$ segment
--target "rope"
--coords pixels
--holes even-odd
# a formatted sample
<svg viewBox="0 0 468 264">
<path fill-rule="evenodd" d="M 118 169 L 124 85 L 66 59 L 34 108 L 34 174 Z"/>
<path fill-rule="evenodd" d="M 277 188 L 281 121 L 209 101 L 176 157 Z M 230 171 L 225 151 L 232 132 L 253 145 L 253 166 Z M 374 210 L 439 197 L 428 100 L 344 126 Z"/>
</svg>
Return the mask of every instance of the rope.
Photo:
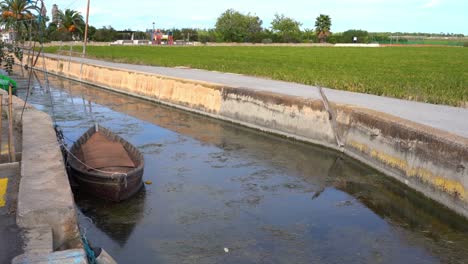
<svg viewBox="0 0 468 264">
<path fill-rule="evenodd" d="M 72 153 L 71 153 L 66 145 L 62 140 L 58 140 L 59 143 L 64 150 L 76 160 L 83 165 L 89 169 L 102 173 L 106 174 L 110 174 L 112 178 L 119 176 L 123 176 L 125 187 L 127 187 L 127 174 L 120 172 L 114 172 L 106 171 L 91 167 L 77 157 Z M 46 84 L 46 91 L 48 92 L 51 103 L 51 110 L 52 114 L 51 114 L 56 130 L 58 126 L 55 117 L 55 110 L 52 96 L 48 80 L 47 71 L 45 67 L 45 62 L 43 57 L 43 64 L 45 74 Z M 32 72 L 34 67 L 41 52 L 40 52 L 39 52 L 35 61 L 33 62 L 31 59 L 31 64 L 28 81 L 28 91 L 25 102 L 23 106 L 21 117 L 22 117 L 28 100 L 28 96 L 30 92 L 31 87 L 30 83 L 31 83 Z M 39 33 L 41 38 L 41 51 L 43 50 L 43 43 L 44 33 L 41 29 Z M 30 43 L 32 40 L 31 32 L 32 24 L 33 19 L 27 21 L 30 22 L 30 35 L 29 33 Z M 32 58 L 34 58 L 34 47 L 32 50 Z M 91 111 L 92 119 L 95 120 L 93 113 Z M 44 56 L 43 51 L 41 56 Z M 25 20 L 21 21 L 24 22 Z M 28 56 L 29 59 L 29 53 Z M 63 134 L 60 135 L 63 136 Z"/>
<path fill-rule="evenodd" d="M 118 175 L 124 176 L 125 186 L 126 188 L 127 186 L 126 179 L 128 175 L 127 173 L 119 172 L 115 172 L 100 170 L 96 168 L 94 168 L 88 165 L 73 154 L 66 146 L 63 142 L 59 141 L 58 141 L 60 145 L 64 147 L 64 150 L 76 160 L 83 165 L 89 169 L 94 170 L 98 172 L 106 174 L 110 174 L 113 179 L 115 178 L 113 177 L 120 176 Z"/>
<path fill-rule="evenodd" d="M 81 240 L 82 238 L 84 248 L 88 259 L 89 264 L 97 264 L 97 262 L 95 254 L 93 249 L 92 249 L 86 236 L 86 230 L 81 236 Z"/>
<path fill-rule="evenodd" d="M 32 50 L 32 54 L 31 65 L 29 72 L 28 81 L 28 89 L 24 103 L 21 114 L 20 120 L 22 121 L 23 119 L 24 110 L 25 110 L 29 95 L 30 95 L 31 89 L 31 85 L 32 73 L 34 65 L 32 61 L 32 60 L 34 57 L 34 51 L 35 43 L 34 41 L 34 46 Z M 29 56 L 28 54 L 28 58 L 29 60 Z"/>
<path fill-rule="evenodd" d="M 51 91 L 48 79 L 48 76 L 45 64 L 44 56 L 44 52 L 43 52 L 39 52 L 35 61 L 31 63 L 31 71 L 29 72 L 28 89 L 28 93 L 23 107 L 22 114 L 23 114 L 26 104 L 28 100 L 28 94 L 29 96 L 31 86 L 30 85 L 32 73 L 32 70 L 34 67 L 40 54 L 42 53 L 43 61 L 43 65 L 46 82 L 46 90 L 49 95 L 49 97 L 51 104 L 51 116 L 55 126 L 56 130 L 58 126 L 55 116 L 55 108 Z M 66 144 L 62 140 L 58 140 L 59 144 L 60 144 L 62 149 L 64 150 L 71 156 L 76 160 L 87 168 L 98 172 L 106 174 L 110 174 L 113 179 L 118 176 L 123 176 L 125 188 L 127 188 L 127 179 L 128 175 L 126 173 L 118 172 L 114 172 L 101 170 L 90 166 L 81 160 L 72 153 L 69 150 Z M 44 35 L 42 31 L 40 33 L 42 41 L 44 36 Z M 94 121 L 95 119 L 94 115 L 91 110 L 91 116 Z M 43 44 L 41 41 L 41 51 L 43 50 Z M 32 57 L 34 57 L 34 49 L 33 53 Z M 72 140 L 68 139 L 72 142 Z M 63 136 L 63 134 L 60 135 Z M 91 101 L 90 104 L 91 106 Z"/>
<path fill-rule="evenodd" d="M 26 20 L 16 21 L 16 23 L 23 23 L 28 21 L 30 25 L 29 28 L 29 45 L 28 60 L 26 63 L 26 67 L 29 60 L 32 50 L 31 67 L 29 72 L 28 83 L 28 90 L 21 114 L 21 119 L 22 121 L 24 111 L 27 103 L 31 88 L 31 77 L 35 66 L 38 60 L 39 56 L 42 52 L 43 65 L 43 69 L 45 73 L 46 89 L 49 93 L 51 102 L 52 115 L 51 115 L 54 123 L 56 126 L 56 122 L 54 112 L 54 107 L 51 95 L 50 94 L 50 90 L 48 76 L 45 64 L 44 53 L 44 47 L 43 45 L 44 41 L 45 33 L 43 29 L 40 25 L 40 21 L 37 21 L 35 17 L 34 19 Z M 32 27 L 33 21 L 37 22 L 39 30 L 38 34 L 40 39 L 40 50 L 37 55 L 35 61 L 33 61 L 34 57 L 34 50 L 36 42 L 31 46 L 32 38 Z M 34 3 L 35 6 L 38 7 L 39 12 L 39 17 L 42 18 L 42 13 L 41 13 L 45 6 L 43 0 L 36 0 Z M 17 43 L 16 44 L 17 47 L 21 47 Z M 41 5 L 39 9 L 39 2 Z"/>
<path fill-rule="evenodd" d="M 108 174 L 110 173 L 112 178 L 117 175 L 124 175 L 125 186 L 127 186 L 126 180 L 128 174 L 124 173 L 108 172 L 94 168 L 89 166 L 79 159 L 69 151 L 67 146 L 63 139 L 64 137 L 62 131 L 58 129 L 57 122 L 56 123 L 54 103 L 49 83 L 47 68 L 45 64 L 44 47 L 44 41 L 45 33 L 42 26 L 40 26 L 42 15 L 40 15 L 38 21 L 36 17 L 29 20 L 17 21 L 15 22 L 24 24 L 29 22 L 29 41 L 28 58 L 26 66 L 31 56 L 31 67 L 28 78 L 28 89 L 26 99 L 22 110 L 21 119 L 29 96 L 31 92 L 31 85 L 32 73 L 34 73 L 33 68 L 35 67 L 40 55 L 42 55 L 43 68 L 46 85 L 46 92 L 48 93 L 51 104 L 51 115 L 57 135 L 57 141 L 62 149 L 68 153 L 78 161 L 85 166 L 96 171 Z M 81 237 L 88 260 L 88 263 L 93 264 L 97 264 L 95 253 L 91 247 L 86 236 L 86 231 L 85 229 Z M 31 45 L 33 35 L 32 33 L 33 23 L 37 23 L 39 29 L 40 49 L 34 61 L 34 49 L 36 42 Z M 35 5 L 41 4 L 40 10 L 42 11 L 44 7 L 44 1 L 42 0 L 35 1 Z M 18 42 L 15 46 L 19 47 Z M 38 35 L 34 34 L 35 38 Z M 66 160 L 68 155 L 66 155 Z M 68 163 L 68 160 L 65 161 Z"/>
</svg>

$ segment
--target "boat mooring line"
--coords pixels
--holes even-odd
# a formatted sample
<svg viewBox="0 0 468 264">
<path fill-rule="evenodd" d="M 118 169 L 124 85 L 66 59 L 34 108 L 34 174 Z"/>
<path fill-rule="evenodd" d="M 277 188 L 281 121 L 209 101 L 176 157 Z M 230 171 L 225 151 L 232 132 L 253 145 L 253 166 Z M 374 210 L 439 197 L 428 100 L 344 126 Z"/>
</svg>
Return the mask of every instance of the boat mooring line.
<svg viewBox="0 0 468 264">
<path fill-rule="evenodd" d="M 35 41 L 34 44 L 32 51 L 31 62 L 31 66 L 29 70 L 28 79 L 28 84 L 26 97 L 24 101 L 23 107 L 21 112 L 20 121 L 21 122 L 22 122 L 24 111 L 25 110 L 28 99 L 30 93 L 31 85 L 32 74 L 35 63 L 33 62 L 34 56 Z M 28 58 L 29 60 L 29 55 Z M 36 61 L 37 63 L 37 58 Z"/>
<path fill-rule="evenodd" d="M 124 180 L 125 187 L 127 187 L 127 179 L 128 175 L 126 173 L 105 171 L 94 168 L 88 165 L 84 162 L 82 161 L 72 153 L 69 150 L 65 143 L 64 144 L 61 140 L 57 140 L 57 141 L 64 150 L 75 159 L 80 163 L 89 169 L 94 170 L 101 173 L 110 174 L 111 178 L 113 178 L 117 176 L 123 176 Z M 42 71 L 46 74 L 46 84 L 50 99 L 51 103 L 52 114 L 52 118 L 55 125 L 57 126 L 55 118 L 54 111 L 55 111 L 52 97 L 50 89 L 50 86 L 48 85 L 47 74 L 48 72 L 44 63 Z M 39 70 L 35 67 L 34 63 L 32 66 L 31 64 L 31 71 L 35 69 Z M 43 62 L 45 62 L 44 58 L 43 57 Z M 94 121 L 94 117 L 93 115 L 93 119 Z M 23 110 L 24 112 L 24 107 Z"/>
<path fill-rule="evenodd" d="M 127 185 L 127 179 L 126 179 L 128 175 L 126 173 L 120 172 L 113 172 L 100 170 L 96 168 L 94 168 L 88 165 L 82 161 L 71 152 L 64 143 L 59 140 L 57 140 L 58 142 L 68 154 L 69 154 L 80 163 L 90 169 L 99 172 L 107 174 L 110 174 L 111 178 L 115 179 L 113 178 L 120 175 L 124 177 L 125 185 Z"/>
</svg>

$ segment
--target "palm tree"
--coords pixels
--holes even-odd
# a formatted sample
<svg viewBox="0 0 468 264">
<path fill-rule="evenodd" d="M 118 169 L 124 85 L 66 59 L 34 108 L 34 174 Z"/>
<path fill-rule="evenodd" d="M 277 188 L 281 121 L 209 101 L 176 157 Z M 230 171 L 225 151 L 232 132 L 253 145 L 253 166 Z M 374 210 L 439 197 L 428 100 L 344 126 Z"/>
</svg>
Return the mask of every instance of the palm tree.
<svg viewBox="0 0 468 264">
<path fill-rule="evenodd" d="M 320 41 L 322 43 L 326 42 L 326 38 L 331 34 L 330 28 L 331 30 L 331 19 L 328 15 L 320 14 L 321 15 L 316 18 L 315 26 L 315 30 L 316 34 Z"/>
<path fill-rule="evenodd" d="M 16 33 L 16 40 L 22 39 L 23 33 L 27 32 L 30 27 L 32 20 L 36 17 L 32 12 L 39 12 L 39 8 L 31 1 L 27 0 L 5 0 L 1 2 L 0 6 L 2 13 L 1 23 L 5 25 L 5 29 L 14 29 Z"/>
<path fill-rule="evenodd" d="M 77 11 L 69 9 L 66 9 L 65 12 L 59 11 L 59 30 L 66 31 L 71 33 L 72 38 L 82 34 L 83 33 L 84 21 L 82 15 Z"/>
</svg>

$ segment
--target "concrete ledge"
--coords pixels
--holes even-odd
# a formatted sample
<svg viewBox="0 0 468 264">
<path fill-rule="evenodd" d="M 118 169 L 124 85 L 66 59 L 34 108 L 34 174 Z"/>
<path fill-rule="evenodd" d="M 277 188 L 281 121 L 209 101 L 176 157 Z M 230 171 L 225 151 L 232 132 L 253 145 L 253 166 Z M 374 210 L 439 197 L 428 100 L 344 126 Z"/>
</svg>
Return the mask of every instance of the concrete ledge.
<svg viewBox="0 0 468 264">
<path fill-rule="evenodd" d="M 341 128 L 345 142 L 345 153 L 350 156 L 395 178 L 468 218 L 468 175 L 467 171 L 468 161 L 468 139 L 396 117 L 369 110 L 350 106 L 336 105 L 338 112 L 338 122 Z"/>
<path fill-rule="evenodd" d="M 29 109 L 24 112 L 23 121 L 23 158 L 21 166 L 21 178 L 18 201 L 17 223 L 20 227 L 31 228 L 37 225 L 49 225 L 53 230 L 54 249 L 64 249 L 76 247 L 80 238 L 77 226 L 77 219 L 73 197 L 64 165 L 61 151 L 57 141 L 51 118 L 45 113 L 33 109 Z"/>
<path fill-rule="evenodd" d="M 35 109 L 17 97 L 13 97 L 14 124 L 22 131 L 22 146 L 21 177 L 19 187 L 17 213 L 16 221 L 19 227 L 26 229 L 32 229 L 45 226 L 52 229 L 53 241 L 52 250 L 77 248 L 81 248 L 81 239 L 77 224 L 77 218 L 74 201 L 64 164 L 60 148 L 56 138 L 53 122 L 48 114 Z M 30 239 L 30 245 L 26 245 L 26 249 L 30 246 L 34 247 L 34 239 Z M 25 105 L 23 117 L 21 121 L 21 113 Z"/>
<path fill-rule="evenodd" d="M 364 43 L 338 43 L 333 46 L 338 47 L 380 47 L 380 44 L 376 43 L 372 43 L 368 44 Z"/>
<path fill-rule="evenodd" d="M 0 171 L 7 170 L 17 170 L 15 169 L 19 168 L 20 164 L 19 162 L 13 162 L 9 163 L 4 163 L 0 164 Z"/>
<path fill-rule="evenodd" d="M 172 106 L 261 130 L 340 150 L 380 171 L 401 181 L 468 218 L 468 139 L 390 115 L 354 106 L 330 103 L 333 112 L 326 109 L 322 100 L 283 95 L 243 88 L 236 88 L 210 83 L 189 80 L 95 65 L 46 57 L 44 64 L 50 73 L 122 93 Z M 343 146 L 337 144 L 337 138 L 341 139 Z M 335 130 L 332 122 L 337 122 Z"/>
</svg>

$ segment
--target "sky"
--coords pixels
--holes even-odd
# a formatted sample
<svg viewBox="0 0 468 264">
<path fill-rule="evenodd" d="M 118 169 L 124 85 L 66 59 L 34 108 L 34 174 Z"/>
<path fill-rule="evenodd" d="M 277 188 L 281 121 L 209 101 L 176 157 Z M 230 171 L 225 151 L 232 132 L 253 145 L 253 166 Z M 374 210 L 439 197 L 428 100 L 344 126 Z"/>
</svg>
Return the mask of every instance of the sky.
<svg viewBox="0 0 468 264">
<path fill-rule="evenodd" d="M 234 1 L 208 0 L 189 1 L 185 0 L 168 0 L 164 1 L 152 0 L 90 0 L 90 11 L 89 24 L 99 28 L 110 25 L 114 28 L 120 30 L 126 29 L 143 30 L 152 28 L 154 21 L 156 28 L 214 28 L 218 16 L 230 8 L 246 14 L 249 13 L 260 17 L 263 22 L 263 27 L 270 27 L 272 19 L 276 13 L 290 17 L 302 23 L 302 28 L 313 28 L 316 17 L 321 14 L 328 14 L 332 20 L 332 32 L 341 32 L 351 29 L 360 29 L 372 32 L 396 32 L 459 33 L 468 35 L 468 0 L 287 0 L 238 0 Z M 49 16 L 54 3 L 62 10 L 68 8 L 80 11 L 85 18 L 87 0 L 45 0 Z"/>
</svg>

